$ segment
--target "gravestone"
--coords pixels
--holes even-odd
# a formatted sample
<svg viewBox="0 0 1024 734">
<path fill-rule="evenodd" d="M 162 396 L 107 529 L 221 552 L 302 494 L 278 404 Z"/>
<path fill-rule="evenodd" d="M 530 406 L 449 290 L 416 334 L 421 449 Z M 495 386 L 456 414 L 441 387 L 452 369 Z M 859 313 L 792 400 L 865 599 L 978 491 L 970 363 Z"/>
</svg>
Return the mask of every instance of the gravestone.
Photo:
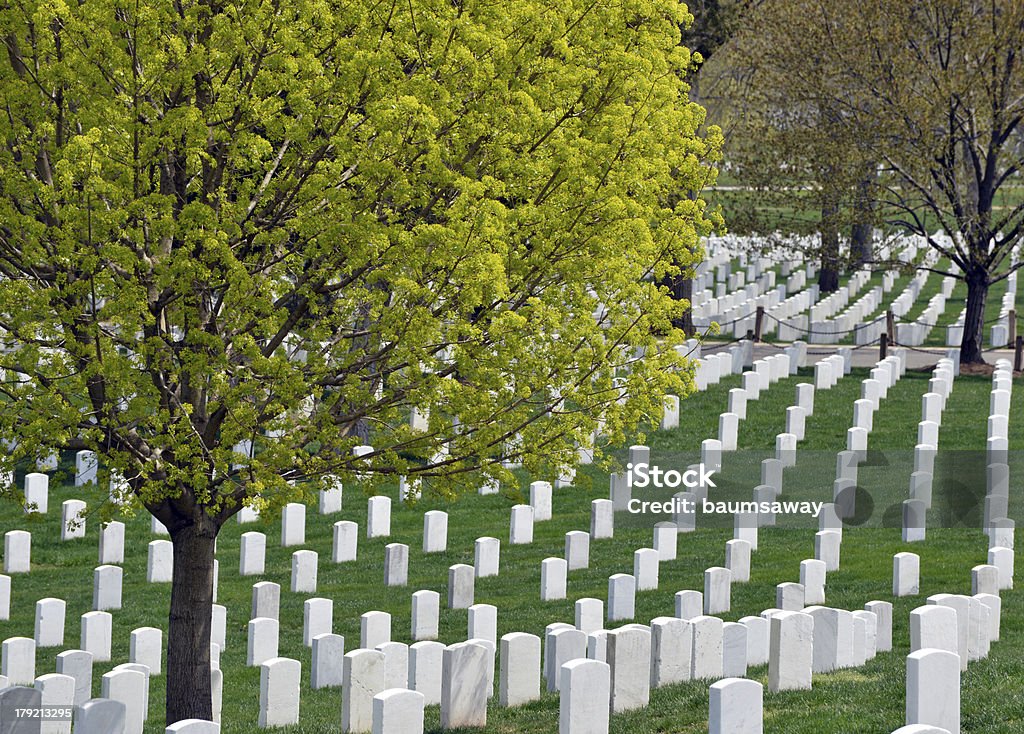
<svg viewBox="0 0 1024 734">
<path fill-rule="evenodd" d="M 324 475 L 320 480 L 320 489 L 318 495 L 318 510 L 321 515 L 335 514 L 342 510 L 343 498 L 343 485 L 339 478 L 333 475 Z"/>
<path fill-rule="evenodd" d="M 304 504 L 292 502 L 286 505 L 282 511 L 281 522 L 281 547 L 299 546 L 305 544 L 305 530 L 306 508 Z"/>
<path fill-rule="evenodd" d="M 409 649 L 409 682 L 410 688 L 422 694 L 427 705 L 439 705 L 441 700 L 441 684 L 443 653 L 445 646 L 441 643 L 434 641 L 420 641 L 411 645 Z"/>
<path fill-rule="evenodd" d="M 36 601 L 34 636 L 37 648 L 59 647 L 63 646 L 64 642 L 66 603 L 63 599 L 47 598 Z"/>
<path fill-rule="evenodd" d="M 34 683 L 36 664 L 36 644 L 33 639 L 22 637 L 13 637 L 3 640 L 0 656 L 0 674 L 7 679 L 7 684 L 11 686 L 30 686 Z"/>
<path fill-rule="evenodd" d="M 876 648 L 878 652 L 886 652 L 892 650 L 892 603 L 883 601 L 871 601 L 865 604 L 865 610 L 874 613 L 876 617 Z"/>
<path fill-rule="evenodd" d="M 85 517 L 87 507 L 85 501 L 74 499 L 70 499 L 63 502 L 61 508 L 61 541 L 84 538 L 86 533 L 86 521 Z"/>
<path fill-rule="evenodd" d="M 676 560 L 677 556 L 677 548 L 678 530 L 676 525 L 671 522 L 660 522 L 655 524 L 653 531 L 653 548 L 658 551 L 659 561 L 669 561 Z"/>
<path fill-rule="evenodd" d="M 590 536 L 592 540 L 609 539 L 613 537 L 614 531 L 614 505 L 610 500 L 598 499 L 591 502 L 591 513 Z"/>
<path fill-rule="evenodd" d="M 333 626 L 333 600 L 326 598 L 312 598 L 304 601 L 303 608 L 303 642 L 305 646 L 312 647 L 314 638 L 318 636 L 331 633 Z"/>
<path fill-rule="evenodd" d="M 988 556 L 988 562 L 997 569 L 997 584 L 998 590 L 1013 590 L 1014 562 L 1015 557 L 1013 549 L 1004 547 L 989 547 Z M 976 591 L 973 593 L 994 593 L 998 596 L 998 592 L 982 592 Z"/>
<path fill-rule="evenodd" d="M 709 734 L 763 734 L 763 686 L 756 681 L 735 677 L 730 677 L 713 683 L 709 688 Z"/>
<path fill-rule="evenodd" d="M 739 622 L 747 627 L 747 667 L 752 667 L 767 664 L 769 659 L 770 643 L 770 620 L 759 616 L 748 616 L 740 618 Z"/>
<path fill-rule="evenodd" d="M 39 718 L 19 716 L 18 711 L 26 709 L 37 710 L 41 708 L 42 695 L 40 690 L 30 687 L 13 685 L 9 687 L 5 686 L 0 689 L 0 734 L 41 734 L 41 722 Z"/>
<path fill-rule="evenodd" d="M 907 552 L 901 552 L 894 555 L 893 560 L 893 595 L 897 597 L 916 596 L 919 592 L 920 559 L 918 555 Z"/>
<path fill-rule="evenodd" d="M 565 534 L 565 558 L 568 571 L 588 568 L 589 564 L 589 551 L 590 537 L 589 533 L 581 531 L 570 531 Z"/>
<path fill-rule="evenodd" d="M 529 505 L 517 505 L 511 508 L 510 527 L 510 544 L 514 545 L 519 544 L 529 544 L 533 542 L 534 508 Z"/>
<path fill-rule="evenodd" d="M 240 576 L 262 575 L 265 571 L 266 536 L 262 533 L 250 531 L 242 534 L 240 538 L 240 559 L 239 572 Z"/>
<path fill-rule="evenodd" d="M 772 616 L 770 622 L 769 689 L 773 692 L 787 690 L 810 689 L 813 658 L 813 630 L 814 620 L 811 615 L 800 612 L 780 611 Z"/>
<path fill-rule="evenodd" d="M 49 476 L 42 473 L 34 472 L 25 475 L 24 483 L 25 509 L 27 513 L 47 514 L 48 506 Z"/>
<path fill-rule="evenodd" d="M 51 673 L 37 677 L 34 686 L 40 693 L 40 704 L 44 711 L 49 708 L 52 713 L 60 714 L 40 723 L 40 734 L 71 734 L 71 717 L 62 715 L 64 711 L 71 712 L 73 705 L 76 683 L 75 679 L 67 675 Z M 4 717 L 0 715 L 0 723 Z M 56 709 L 61 711 L 52 711 Z"/>
<path fill-rule="evenodd" d="M 339 521 L 334 523 L 333 528 L 332 559 L 334 563 L 348 562 L 357 560 L 358 526 L 354 521 Z"/>
<path fill-rule="evenodd" d="M 384 586 L 389 587 L 399 587 L 406 586 L 408 582 L 409 546 L 399 543 L 390 543 L 385 546 L 384 561 Z"/>
<path fill-rule="evenodd" d="M 112 618 L 109 612 L 101 611 L 94 611 L 81 615 L 80 634 L 80 648 L 93 654 L 93 663 L 110 661 L 112 626 Z"/>
<path fill-rule="evenodd" d="M 4 570 L 5 574 L 29 573 L 31 565 L 31 534 L 26 531 L 13 530 L 5 533 L 4 538 Z"/>
<path fill-rule="evenodd" d="M 659 687 L 690 680 L 693 643 L 693 626 L 686 620 L 673 617 L 657 617 L 651 621 L 651 687 Z"/>
<path fill-rule="evenodd" d="M 279 619 L 280 595 L 280 586 L 273 582 L 258 582 L 252 586 L 252 598 L 250 619 L 261 617 Z"/>
<path fill-rule="evenodd" d="M 342 732 L 368 732 L 372 731 L 373 707 L 373 697 L 385 689 L 385 668 L 384 653 L 374 649 L 358 649 L 345 654 L 343 665 L 342 704 Z"/>
<path fill-rule="evenodd" d="M 258 716 L 258 727 L 263 728 L 271 728 L 295 725 L 299 723 L 301 663 L 297 660 L 280 657 L 274 657 L 261 663 L 260 680 L 260 692 Z"/>
<path fill-rule="evenodd" d="M 468 609 L 474 602 L 474 586 L 475 574 L 474 567 L 466 564 L 457 564 L 449 567 L 448 580 L 448 596 L 447 603 L 449 609 Z"/>
<path fill-rule="evenodd" d="M 99 542 L 99 554 L 98 563 L 103 564 L 122 564 L 124 560 L 124 550 L 125 528 L 124 522 L 112 521 L 101 526 Z"/>
<path fill-rule="evenodd" d="M 651 656 L 651 631 L 642 625 L 626 625 L 608 633 L 606 650 L 607 664 L 610 668 L 610 713 L 617 713 L 647 706 L 649 701 Z"/>
<path fill-rule="evenodd" d="M 480 639 L 489 641 L 493 644 L 497 645 L 497 619 L 498 611 L 496 606 L 488 604 L 474 604 L 468 608 L 467 639 Z"/>
<path fill-rule="evenodd" d="M 745 677 L 747 669 L 747 627 L 741 623 L 725 622 L 723 626 L 723 656 L 722 675 L 728 677 Z"/>
<path fill-rule="evenodd" d="M 315 551 L 307 550 L 293 552 L 291 560 L 291 581 L 290 588 L 293 593 L 315 593 L 317 588 L 318 555 Z"/>
<path fill-rule="evenodd" d="M 609 577 L 607 613 L 609 621 L 628 620 L 633 619 L 635 612 L 635 600 L 636 584 L 635 579 L 632 575 L 624 574 L 615 574 Z"/>
<path fill-rule="evenodd" d="M 693 646 L 691 660 L 691 675 L 693 679 L 716 679 L 722 677 L 723 653 L 723 621 L 718 617 L 701 615 L 689 620 L 693 630 Z"/>
<path fill-rule="evenodd" d="M 836 530 L 824 530 L 816 533 L 815 538 L 815 559 L 824 562 L 826 571 L 835 571 L 839 569 L 840 561 L 840 550 L 842 538 L 842 534 Z"/>
<path fill-rule="evenodd" d="M 440 593 L 430 590 L 420 590 L 412 594 L 411 625 L 411 633 L 412 639 L 417 641 L 426 640 L 435 640 L 438 634 L 440 607 Z"/>
<path fill-rule="evenodd" d="M 484 578 L 499 575 L 500 551 L 500 541 L 496 538 L 486 536 L 476 539 L 474 546 L 474 570 L 476 578 Z"/>
<path fill-rule="evenodd" d="M 530 484 L 530 506 L 534 509 L 533 518 L 534 522 L 543 522 L 551 519 L 552 515 L 552 486 L 550 482 L 544 481 L 535 481 Z"/>
<path fill-rule="evenodd" d="M 312 641 L 310 686 L 312 690 L 330 687 L 340 687 L 343 682 L 343 663 L 345 651 L 345 640 L 343 636 L 331 633 L 324 633 L 313 637 Z"/>
<path fill-rule="evenodd" d="M 441 511 L 434 510 L 424 513 L 423 543 L 422 547 L 423 553 L 437 553 L 444 552 L 447 548 L 448 520 L 448 513 Z"/>
<path fill-rule="evenodd" d="M 73 704 L 78 706 L 91 698 L 93 658 L 91 653 L 83 650 L 69 650 L 59 653 L 56 657 L 56 672 L 71 677 L 75 680 L 75 686 Z"/>
<path fill-rule="evenodd" d="M 907 657 L 906 678 L 906 723 L 930 725 L 955 733 L 960 731 L 960 663 L 956 654 L 948 651 L 928 648 L 913 652 Z"/>
<path fill-rule="evenodd" d="M 813 619 L 812 642 L 812 672 L 817 673 L 825 673 L 850 667 L 853 660 L 854 636 L 854 619 L 851 613 L 845 610 L 818 606 L 811 606 L 805 610 Z"/>
<path fill-rule="evenodd" d="M 391 498 L 383 496 L 375 496 L 369 498 L 367 506 L 367 538 L 371 539 L 381 537 L 388 537 L 390 533 L 391 513 Z"/>
<path fill-rule="evenodd" d="M 441 701 L 441 726 L 446 729 L 461 727 L 486 727 L 489 689 L 487 667 L 492 664 L 491 652 L 482 644 L 470 641 L 449 645 L 444 651 L 443 662 Z"/>
<path fill-rule="evenodd" d="M 971 572 L 972 588 L 972 595 L 980 593 L 998 595 L 1000 590 L 999 575 L 999 569 L 993 565 L 979 565 L 972 568 Z"/>
<path fill-rule="evenodd" d="M 574 616 L 576 628 L 588 634 L 603 628 L 604 614 L 604 604 L 600 599 L 592 598 L 583 598 L 576 600 L 574 607 Z"/>
<path fill-rule="evenodd" d="M 924 541 L 926 536 L 926 511 L 927 507 L 924 501 L 919 499 L 909 499 L 902 502 L 902 541 L 907 542 L 917 542 Z"/>
<path fill-rule="evenodd" d="M 142 734 L 148 705 L 148 701 L 145 696 L 145 692 L 147 685 L 146 674 L 136 670 L 115 669 L 103 675 L 101 679 L 101 697 L 121 702 L 125 705 L 125 723 L 124 730 L 125 734 Z"/>
<path fill-rule="evenodd" d="M 542 601 L 560 600 L 566 598 L 567 582 L 567 564 L 565 559 L 559 558 L 547 558 L 541 562 L 541 585 L 540 596 Z"/>
<path fill-rule="evenodd" d="M 802 604 L 809 605 L 825 604 L 826 567 L 824 562 L 816 559 L 801 560 L 800 569 L 800 583 L 803 587 L 804 600 Z"/>
<path fill-rule="evenodd" d="M 505 707 L 518 706 L 539 699 L 540 691 L 541 641 L 537 636 L 525 633 L 515 632 L 502 636 L 500 643 L 499 699 L 500 705 Z"/>
<path fill-rule="evenodd" d="M 246 665 L 252 667 L 260 666 L 268 660 L 278 657 L 279 631 L 279 625 L 278 620 L 264 617 L 260 617 L 249 620 L 247 627 L 247 654 Z"/>
<path fill-rule="evenodd" d="M 217 644 L 223 651 L 226 647 L 226 638 L 227 610 L 225 606 L 217 604 L 212 604 L 211 635 L 211 642 Z"/>
<path fill-rule="evenodd" d="M 660 563 L 658 551 L 650 548 L 634 550 L 634 574 L 637 591 L 654 590 L 658 588 L 659 567 Z"/>
<path fill-rule="evenodd" d="M 372 734 L 422 734 L 424 727 L 424 715 L 425 697 L 417 691 L 391 688 L 375 695 L 372 700 Z"/>
<path fill-rule="evenodd" d="M 714 567 L 704 570 L 704 614 L 711 615 L 726 613 L 730 610 L 731 602 L 731 574 L 729 569 L 721 567 Z"/>
<path fill-rule="evenodd" d="M 127 709 L 124 703 L 104 698 L 97 698 L 88 700 L 76 706 L 73 713 L 72 729 L 77 734 L 125 734 L 125 728 Z"/>
<path fill-rule="evenodd" d="M 704 606 L 702 592 L 693 590 L 685 590 L 675 593 L 675 616 L 682 619 L 690 619 L 702 615 Z"/>
<path fill-rule="evenodd" d="M 802 584 L 790 582 L 786 582 L 776 585 L 776 607 L 785 611 L 801 611 L 805 605 L 805 590 Z"/>
<path fill-rule="evenodd" d="M 385 689 L 399 688 L 403 689 L 408 688 L 409 652 L 409 646 L 403 643 L 391 641 L 379 645 L 376 649 L 384 654 Z"/>
<path fill-rule="evenodd" d="M 381 611 L 371 611 L 363 614 L 360 619 L 360 648 L 367 649 L 373 649 L 386 642 L 391 641 L 391 615 Z"/>
<path fill-rule="evenodd" d="M 858 658 L 853 662 L 855 667 L 862 665 L 876 656 L 877 652 L 877 618 L 874 613 L 864 610 L 856 610 L 852 612 L 854 620 L 855 648 L 858 643 L 859 628 L 863 622 L 864 636 L 862 648 L 854 651 Z"/>
<path fill-rule="evenodd" d="M 104 565 L 94 568 L 93 611 L 120 610 L 122 605 L 123 568 L 113 565 Z"/>
<path fill-rule="evenodd" d="M 148 668 L 150 676 L 158 676 L 162 673 L 163 633 L 161 629 L 152 627 L 142 627 L 134 630 L 130 633 L 129 656 L 129 662 L 144 665 Z"/>
<path fill-rule="evenodd" d="M 546 637 L 548 643 L 545 648 L 544 669 L 547 691 L 554 692 L 559 691 L 559 671 L 563 664 L 573 660 L 587 657 L 587 634 L 575 628 L 569 627 L 552 630 Z"/>
<path fill-rule="evenodd" d="M 561 694 L 559 704 L 559 734 L 608 734 L 611 702 L 611 669 L 608 664 L 595 660 L 577 659 L 564 664 L 559 670 Z"/>
<path fill-rule="evenodd" d="M 173 547 L 171 541 L 159 540 L 153 540 L 148 545 L 147 581 L 151 583 L 171 583 L 173 574 Z"/>
</svg>

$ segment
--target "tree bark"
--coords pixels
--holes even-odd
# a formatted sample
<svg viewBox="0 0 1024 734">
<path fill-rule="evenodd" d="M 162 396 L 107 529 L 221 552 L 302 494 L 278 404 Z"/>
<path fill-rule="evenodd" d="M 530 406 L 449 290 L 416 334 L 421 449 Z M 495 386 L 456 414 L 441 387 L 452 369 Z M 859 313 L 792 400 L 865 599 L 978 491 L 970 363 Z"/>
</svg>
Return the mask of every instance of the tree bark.
<svg viewBox="0 0 1024 734">
<path fill-rule="evenodd" d="M 688 337 L 694 335 L 695 329 L 693 322 L 692 307 L 693 279 L 678 275 L 671 278 L 668 284 L 672 298 L 677 301 L 684 300 L 688 303 L 688 307 L 681 317 L 672 319 L 673 327 L 683 330 Z"/>
<path fill-rule="evenodd" d="M 838 215 L 838 206 L 830 196 L 821 209 L 821 226 L 820 230 L 821 240 L 820 266 L 818 282 L 820 294 L 831 293 L 839 289 L 839 234 L 835 219 Z"/>
<path fill-rule="evenodd" d="M 821 214 L 821 268 L 818 272 L 818 293 L 832 293 L 839 290 L 839 226 L 837 222 L 839 215 L 839 198 L 834 190 L 826 188 L 822 191 Z"/>
<path fill-rule="evenodd" d="M 984 316 L 989 280 L 988 273 L 982 268 L 966 272 L 966 279 L 968 290 L 964 327 L 960 349 L 960 362 L 983 364 Z"/>
<path fill-rule="evenodd" d="M 862 221 L 853 224 L 851 228 L 851 254 L 852 260 L 855 266 L 862 265 L 872 259 L 873 255 L 872 242 L 872 226 L 870 222 Z"/>
<path fill-rule="evenodd" d="M 219 527 L 201 508 L 197 511 L 198 519 L 191 523 L 169 528 L 173 549 L 173 571 L 167 644 L 166 695 L 166 725 L 190 718 L 212 720 L 212 707 L 210 655 L 213 591 L 214 544 Z"/>
<path fill-rule="evenodd" d="M 875 166 L 867 166 L 861 179 L 857 182 L 853 206 L 854 222 L 851 227 L 851 260 L 855 266 L 860 266 L 873 258 L 872 236 L 874 215 L 872 197 L 872 189 L 875 177 Z"/>
</svg>

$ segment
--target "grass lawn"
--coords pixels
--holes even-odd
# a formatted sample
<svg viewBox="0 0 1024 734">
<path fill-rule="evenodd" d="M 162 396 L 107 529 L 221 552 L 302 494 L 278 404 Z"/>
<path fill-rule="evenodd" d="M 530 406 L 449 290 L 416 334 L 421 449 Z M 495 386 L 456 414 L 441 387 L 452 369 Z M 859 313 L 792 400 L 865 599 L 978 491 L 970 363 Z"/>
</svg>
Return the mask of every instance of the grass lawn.
<svg viewBox="0 0 1024 734">
<path fill-rule="evenodd" d="M 765 731 L 770 734 L 887 733 L 903 725 L 905 657 L 909 650 L 908 613 L 933 592 L 970 593 L 970 567 L 986 561 L 987 540 L 974 522 L 947 514 L 961 492 L 985 488 L 971 452 L 984 451 L 990 382 L 987 378 L 958 377 L 944 415 L 939 445 L 952 458 L 937 461 L 936 497 L 926 541 L 907 547 L 886 510 L 906 497 L 922 393 L 927 392 L 927 374 L 909 373 L 889 393 L 875 417 L 868 463 L 860 468 L 860 481 L 873 494 L 875 510 L 862 526 L 844 531 L 841 569 L 827 576 L 827 605 L 857 610 L 874 598 L 894 602 L 894 649 L 859 668 L 814 677 L 813 691 L 765 694 Z M 476 583 L 476 601 L 498 606 L 499 635 L 518 630 L 541 635 L 547 623 L 573 621 L 573 600 L 584 597 L 606 598 L 608 575 L 632 572 L 633 550 L 651 545 L 651 526 L 617 515 L 615 539 L 590 542 L 590 568 L 570 573 L 566 601 L 539 601 L 541 559 L 563 555 L 565 531 L 589 529 L 590 500 L 607 497 L 608 474 L 588 466 L 580 471 L 579 486 L 554 491 L 554 519 L 536 525 L 533 545 L 508 546 L 509 507 L 525 499 L 522 489 L 507 489 L 497 496 L 471 496 L 450 504 L 425 499 L 413 508 L 394 504 L 391 538 L 368 540 L 361 536 L 357 563 L 331 564 L 331 523 L 345 518 L 365 526 L 366 500 L 357 486 L 347 486 L 341 514 L 320 517 L 312 504 L 307 515 L 307 545 L 320 554 L 318 595 L 334 599 L 334 631 L 345 636 L 349 651 L 358 645 L 360 613 L 376 609 L 393 614 L 392 639 L 409 642 L 411 592 L 434 589 L 445 598 L 448 566 L 473 562 L 473 539 L 489 535 L 501 539 L 501 574 Z M 300 725 L 287 730 L 296 734 L 339 732 L 341 695 L 338 689 L 308 690 L 310 652 L 302 643 L 302 595 L 289 592 L 291 548 L 281 548 L 279 517 L 248 525 L 228 524 L 219 536 L 219 602 L 228 607 L 228 643 L 220 661 L 224 672 L 223 733 L 238 734 L 256 729 L 260 669 L 244 667 L 252 583 L 267 580 L 282 584 L 280 654 L 301 660 L 303 675 Z M 97 564 L 97 522 L 90 522 L 85 539 L 61 544 L 58 539 L 60 501 L 74 497 L 96 501 L 80 489 L 52 487 L 47 517 L 26 517 L 10 503 L 0 505 L 0 532 L 22 527 L 33 532 L 32 573 L 14 576 L 10 621 L 0 621 L 0 637 L 32 636 L 35 600 L 51 596 L 67 600 L 66 647 L 37 651 L 37 675 L 53 672 L 56 653 L 78 646 L 80 615 L 91 609 L 92 570 Z M 962 679 L 963 732 L 1018 734 L 1024 730 L 1024 594 L 1019 589 L 1003 593 L 1002 636 L 988 659 L 972 663 Z M 786 469 L 783 498 L 831 500 L 835 453 L 843 448 L 865 370 L 857 370 L 830 391 L 818 393 L 794 469 Z M 123 610 L 113 613 L 113 662 L 94 666 L 94 695 L 99 695 L 101 674 L 128 658 L 129 631 L 143 625 L 165 628 L 170 586 L 145 583 L 146 545 L 151 539 L 148 515 L 127 520 Z M 761 529 L 749 584 L 733 584 L 730 622 L 775 605 L 775 584 L 799 579 L 799 561 L 813 557 L 814 520 Z M 785 411 L 804 376 L 785 379 L 750 404 L 739 433 L 739 452 L 725 457 L 720 498 L 749 499 L 761 458 L 773 455 L 775 435 L 785 429 Z M 731 528 L 706 527 L 679 537 L 679 559 L 660 565 L 660 589 L 637 594 L 636 621 L 673 614 L 676 590 L 703 589 L 703 569 L 722 564 Z M 708 682 L 692 682 L 653 691 L 648 708 L 612 717 L 611 731 L 626 734 L 707 732 Z M 726 409 L 728 388 L 739 386 L 739 377 L 729 377 L 716 387 L 683 402 L 680 429 L 646 435 L 653 461 L 667 467 L 697 454 L 701 439 L 717 436 L 718 414 Z M 545 694 L 540 701 L 514 710 L 491 705 L 487 732 L 557 733 L 558 696 Z M 891 598 L 892 554 L 908 549 L 921 555 L 921 596 L 899 599 Z M 259 577 L 238 577 L 239 535 L 251 529 L 268 534 L 267 573 Z M 448 552 L 428 555 L 421 553 L 423 512 L 440 508 L 450 512 Z M 402 541 L 410 546 L 409 587 L 383 588 L 384 544 Z M 1010 419 L 1012 497 L 1019 504 L 1024 443 L 1024 410 L 1014 409 Z M 442 610 L 440 638 L 446 644 L 466 639 L 467 612 Z M 162 732 L 164 675 L 152 681 L 148 732 Z M 439 730 L 439 713 L 436 706 L 427 710 L 427 730 Z M 767 668 L 750 669 L 748 676 L 767 684 Z M 954 528 L 935 527 L 949 517 Z M 1024 385 L 1017 379 L 1017 402 Z"/>
</svg>

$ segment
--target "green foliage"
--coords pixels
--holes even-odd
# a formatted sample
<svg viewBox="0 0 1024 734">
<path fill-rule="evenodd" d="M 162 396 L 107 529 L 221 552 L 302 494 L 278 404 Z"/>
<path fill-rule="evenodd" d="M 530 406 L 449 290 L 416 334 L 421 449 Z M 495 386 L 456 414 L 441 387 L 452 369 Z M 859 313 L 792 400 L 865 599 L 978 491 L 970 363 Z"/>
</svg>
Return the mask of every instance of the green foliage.
<svg viewBox="0 0 1024 734">
<path fill-rule="evenodd" d="M 502 449 L 518 444 L 527 467 L 552 469 L 572 463 L 576 443 L 589 441 L 599 414 L 612 440 L 659 411 L 662 392 L 687 393 L 691 379 L 677 365 L 671 319 L 684 308 L 655 283 L 696 262 L 700 238 L 716 225 L 699 198 L 668 205 L 672 193 L 712 183 L 722 137 L 715 128 L 703 135 L 704 110 L 686 99 L 690 53 L 678 43 L 686 8 L 674 2 L 490 4 L 417 0 L 401 5 L 319 2 L 90 2 L 15 2 L 0 10 L 8 62 L 0 65 L 0 274 L 0 321 L 5 333 L 2 434 L 17 440 L 4 469 L 59 448 L 91 448 L 172 531 L 202 507 L 220 524 L 248 498 L 275 504 L 296 496 L 286 480 L 363 470 L 373 479 L 408 473 L 437 478 L 432 488 L 445 495 L 479 480 L 478 467 L 499 475 Z M 430 413 L 427 431 L 414 431 L 407 420 L 412 407 Z M 357 464 L 351 448 L 369 441 L 376 452 Z M 254 441 L 255 457 L 242 462 L 232 447 Z M 629 390 L 618 402 L 621 376 Z"/>
</svg>

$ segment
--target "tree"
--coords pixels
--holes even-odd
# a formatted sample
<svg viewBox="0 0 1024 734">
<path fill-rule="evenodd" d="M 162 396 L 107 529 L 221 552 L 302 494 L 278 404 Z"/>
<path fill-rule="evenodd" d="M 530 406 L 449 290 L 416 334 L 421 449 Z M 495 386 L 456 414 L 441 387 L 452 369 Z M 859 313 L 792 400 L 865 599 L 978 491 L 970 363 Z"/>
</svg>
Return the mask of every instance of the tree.
<svg viewBox="0 0 1024 734">
<path fill-rule="evenodd" d="M 870 258 L 870 240 L 874 214 L 871 204 L 876 164 L 861 141 L 862 129 L 851 130 L 833 99 L 841 70 L 829 49 L 820 41 L 819 2 L 797 0 L 793 2 L 753 2 L 740 8 L 740 25 L 704 71 L 700 98 L 727 131 L 727 161 L 744 188 L 737 196 L 725 195 L 730 205 L 741 205 L 734 213 L 737 227 L 769 233 L 780 227 L 792 231 L 819 234 L 820 240 L 806 251 L 807 257 L 820 260 L 819 286 L 822 293 L 836 291 L 845 261 L 840 248 L 841 232 L 850 231 L 850 262 L 859 265 Z M 847 105 L 856 107 L 869 119 L 871 105 L 868 99 L 849 99 Z M 752 207 L 750 189 L 758 193 Z"/>
<path fill-rule="evenodd" d="M 734 31 L 741 4 L 735 0 L 699 0 L 686 5 L 693 15 L 686 17 L 680 27 L 682 35 L 681 43 L 692 52 L 693 67 L 684 71 L 687 83 L 697 87 L 700 77 L 700 68 L 717 48 L 728 39 L 730 33 Z M 662 282 L 668 289 L 673 298 L 682 303 L 690 304 L 693 296 L 693 270 L 680 263 L 676 263 L 672 271 Z M 684 308 L 681 314 L 673 319 L 672 325 L 692 337 L 696 332 L 691 308 Z M 684 190 L 677 192 L 677 196 L 696 198 L 702 193 L 703 185 L 697 190 Z"/>
<path fill-rule="evenodd" d="M 691 390 L 692 378 L 671 347 L 682 336 L 670 326 L 682 307 L 655 283 L 691 262 L 714 223 L 699 198 L 668 203 L 672 191 L 700 189 L 721 146 L 717 130 L 698 136 L 704 110 L 687 101 L 680 73 L 692 63 L 678 39 L 686 9 L 674 2 L 522 4 L 502 8 L 473 2 L 391 4 L 253 0 L 241 3 L 92 0 L 82 3 L 13 2 L 0 11 L 7 63 L 0 66 L 0 129 L 0 324 L 4 331 L 1 434 L 17 442 L 0 469 L 24 466 L 53 449 L 97 451 L 113 492 L 166 524 L 175 550 L 167 655 L 167 722 L 211 716 L 209 658 L 213 547 L 218 530 L 245 504 L 267 511 L 314 491 L 319 477 L 359 478 L 369 491 L 402 475 L 427 482 L 426 490 L 452 496 L 488 477 L 511 478 L 498 462 L 512 457 L 537 472 L 573 463 L 577 444 L 590 442 L 599 417 L 612 442 L 660 411 L 663 392 Z M 353 448 L 368 441 L 373 453 L 355 458 Z"/>
<path fill-rule="evenodd" d="M 982 363 L 983 317 L 989 284 L 1004 279 L 1023 264 L 1012 262 L 1011 253 L 1024 228 L 1024 208 L 1018 190 L 1024 154 L 1023 122 L 1024 116 L 1024 5 L 1013 0 L 927 0 L 915 3 L 887 0 L 870 3 L 766 0 L 755 8 L 745 56 L 763 62 L 757 67 L 739 64 L 728 73 L 749 82 L 754 115 L 788 117 L 818 110 L 821 117 L 775 127 L 795 144 L 784 147 L 781 157 L 799 170 L 806 159 L 797 149 L 802 144 L 812 159 L 826 162 L 808 177 L 823 194 L 830 189 L 847 193 L 851 211 L 871 209 L 882 221 L 918 235 L 956 267 L 956 272 L 943 272 L 966 281 L 968 294 L 960 361 Z M 770 151 L 778 137 L 749 138 Z M 748 78 L 734 72 L 752 69 Z"/>
</svg>

